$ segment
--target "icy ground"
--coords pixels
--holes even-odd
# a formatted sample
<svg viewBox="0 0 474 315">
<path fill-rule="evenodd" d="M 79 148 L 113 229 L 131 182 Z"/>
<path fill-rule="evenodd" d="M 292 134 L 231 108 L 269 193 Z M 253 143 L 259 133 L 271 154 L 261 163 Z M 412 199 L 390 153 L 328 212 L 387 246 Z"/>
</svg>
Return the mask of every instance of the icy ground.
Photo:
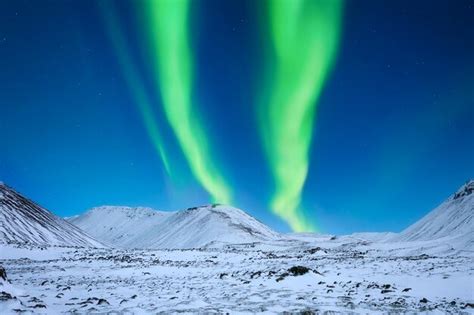
<svg viewBox="0 0 474 315">
<path fill-rule="evenodd" d="M 393 312 L 398 313 L 426 311 L 436 313 L 474 313 L 474 257 L 471 252 L 455 256 L 425 254 L 412 248 L 404 248 L 403 243 L 386 245 L 355 238 L 333 238 L 321 236 L 304 237 L 254 244 L 230 245 L 214 244 L 214 248 L 187 250 L 131 250 L 52 247 L 44 249 L 14 245 L 0 245 L 0 263 L 5 268 L 9 282 L 0 282 L 0 314 L 22 311 L 47 314 L 65 312 L 92 313 L 122 312 L 137 313 L 163 313 L 186 312 L 215 313 L 263 312 L 272 313 L 314 311 L 327 311 L 365 313 Z"/>
</svg>

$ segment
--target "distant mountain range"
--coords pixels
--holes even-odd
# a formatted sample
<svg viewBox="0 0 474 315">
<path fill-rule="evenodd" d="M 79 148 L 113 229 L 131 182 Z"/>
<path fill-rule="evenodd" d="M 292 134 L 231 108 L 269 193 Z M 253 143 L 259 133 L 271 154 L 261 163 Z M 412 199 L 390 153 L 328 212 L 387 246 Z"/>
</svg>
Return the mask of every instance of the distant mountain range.
<svg viewBox="0 0 474 315">
<path fill-rule="evenodd" d="M 49 245 L 99 247 L 107 246 L 123 248 L 138 248 L 173 249 L 198 248 L 221 243 L 249 243 L 292 238 L 292 236 L 279 234 L 243 211 L 233 207 L 220 205 L 210 205 L 195 207 L 180 211 L 166 212 L 140 207 L 106 206 L 94 208 L 80 215 L 64 219 L 58 217 L 0 182 L 0 243 L 25 243 L 39 245 Z M 438 240 L 445 242 L 451 247 L 466 250 L 474 250 L 474 233 L 473 229 L 474 205 L 474 181 L 470 180 L 439 206 L 413 225 L 400 233 L 358 233 L 353 235 L 373 242 L 422 242 Z"/>
<path fill-rule="evenodd" d="M 0 182 L 0 243 L 15 243 L 41 245 L 64 246 L 99 247 L 105 247 L 102 243 L 92 238 L 79 228 L 73 225 L 36 204 L 32 201 L 24 197 L 6 185 Z"/>
</svg>

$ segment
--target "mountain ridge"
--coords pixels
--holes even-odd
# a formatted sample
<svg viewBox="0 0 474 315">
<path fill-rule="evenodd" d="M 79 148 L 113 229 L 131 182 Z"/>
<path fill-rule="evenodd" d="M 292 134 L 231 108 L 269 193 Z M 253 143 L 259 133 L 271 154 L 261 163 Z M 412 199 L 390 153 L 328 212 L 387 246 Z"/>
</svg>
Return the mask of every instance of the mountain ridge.
<svg viewBox="0 0 474 315">
<path fill-rule="evenodd" d="M 27 198 L 22 195 L 3 183 L 0 183 L 0 243 L 23 243 L 35 245 L 70 246 L 95 247 L 104 247 L 104 244 L 94 239 L 78 228 Z"/>
<path fill-rule="evenodd" d="M 474 223 L 474 180 L 469 180 L 463 185 L 453 194 L 449 196 L 446 200 L 419 220 L 392 238 L 391 241 L 425 241 L 445 239 L 446 240 L 456 240 L 453 246 L 461 248 L 474 249 L 474 230 L 472 227 Z"/>
<path fill-rule="evenodd" d="M 78 217 L 72 218 L 69 221 L 105 243 L 124 248 L 192 248 L 201 247 L 217 241 L 227 243 L 241 243 L 277 239 L 279 234 L 243 211 L 234 207 L 214 204 L 190 208 L 178 211 L 160 211 L 143 207 L 105 206 L 93 208 Z M 99 218 L 108 216 L 106 223 Z"/>
</svg>

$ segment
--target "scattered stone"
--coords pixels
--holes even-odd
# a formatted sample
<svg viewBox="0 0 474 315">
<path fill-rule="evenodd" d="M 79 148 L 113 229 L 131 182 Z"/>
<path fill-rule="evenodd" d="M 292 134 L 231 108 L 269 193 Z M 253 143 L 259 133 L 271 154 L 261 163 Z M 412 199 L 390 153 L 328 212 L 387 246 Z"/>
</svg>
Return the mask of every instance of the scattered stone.
<svg viewBox="0 0 474 315">
<path fill-rule="evenodd" d="M 5 301 L 13 299 L 15 299 L 17 298 L 13 296 L 9 293 L 4 291 L 1 291 L 0 294 L 0 301 Z"/>
<path fill-rule="evenodd" d="M 4 267 L 0 266 L 0 279 L 4 279 L 2 280 L 7 281 L 7 277 L 6 270 L 5 271 Z"/>
<path fill-rule="evenodd" d="M 387 293 L 394 292 L 394 290 L 387 289 L 383 289 L 382 291 L 381 289 L 381 294 L 386 294 Z"/>
<path fill-rule="evenodd" d="M 46 308 L 46 305 L 42 304 L 37 304 L 32 307 L 34 308 Z"/>
<path fill-rule="evenodd" d="M 425 298 L 423 298 L 418 302 L 422 303 L 426 303 L 429 301 Z"/>
<path fill-rule="evenodd" d="M 287 270 L 294 276 L 296 276 L 303 275 L 309 272 L 310 270 L 309 268 L 302 266 L 294 266 Z"/>
<path fill-rule="evenodd" d="M 225 273 L 221 273 L 219 276 L 220 279 L 222 279 L 229 274 Z"/>
<path fill-rule="evenodd" d="M 35 303 L 44 302 L 36 297 L 33 297 L 29 300 L 27 301 L 31 303 Z"/>
<path fill-rule="evenodd" d="M 278 282 L 284 280 L 288 275 L 289 277 L 289 273 L 286 272 L 282 274 L 275 280 Z"/>
<path fill-rule="evenodd" d="M 97 305 L 110 305 L 110 303 L 105 299 L 102 298 L 98 300 Z"/>
<path fill-rule="evenodd" d="M 313 254 L 319 251 L 322 251 L 327 252 L 320 247 L 314 247 L 316 248 L 312 248 L 304 251 L 306 253 Z"/>
</svg>

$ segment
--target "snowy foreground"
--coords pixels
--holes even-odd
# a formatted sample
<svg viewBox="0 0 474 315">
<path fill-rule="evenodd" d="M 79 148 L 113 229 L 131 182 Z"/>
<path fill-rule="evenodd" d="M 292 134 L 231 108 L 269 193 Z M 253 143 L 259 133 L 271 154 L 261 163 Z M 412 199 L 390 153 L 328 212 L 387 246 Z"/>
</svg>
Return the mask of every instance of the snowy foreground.
<svg viewBox="0 0 474 315">
<path fill-rule="evenodd" d="M 423 254 L 424 243 L 386 243 L 382 241 L 370 242 L 370 235 L 363 236 L 329 237 L 305 234 L 292 236 L 276 241 L 236 245 L 221 245 L 214 243 L 214 248 L 187 250 L 128 250 L 55 247 L 43 248 L 14 245 L 0 245 L 0 261 L 7 273 L 7 281 L 0 281 L 0 313 L 28 312 L 53 314 L 63 312 L 94 313 L 120 312 L 127 313 L 172 313 L 176 312 L 201 313 L 232 313 L 265 312 L 269 313 L 317 311 L 368 313 L 393 312 L 474 313 L 474 255 L 468 252 L 448 256 L 430 243 L 432 254 Z"/>
</svg>

